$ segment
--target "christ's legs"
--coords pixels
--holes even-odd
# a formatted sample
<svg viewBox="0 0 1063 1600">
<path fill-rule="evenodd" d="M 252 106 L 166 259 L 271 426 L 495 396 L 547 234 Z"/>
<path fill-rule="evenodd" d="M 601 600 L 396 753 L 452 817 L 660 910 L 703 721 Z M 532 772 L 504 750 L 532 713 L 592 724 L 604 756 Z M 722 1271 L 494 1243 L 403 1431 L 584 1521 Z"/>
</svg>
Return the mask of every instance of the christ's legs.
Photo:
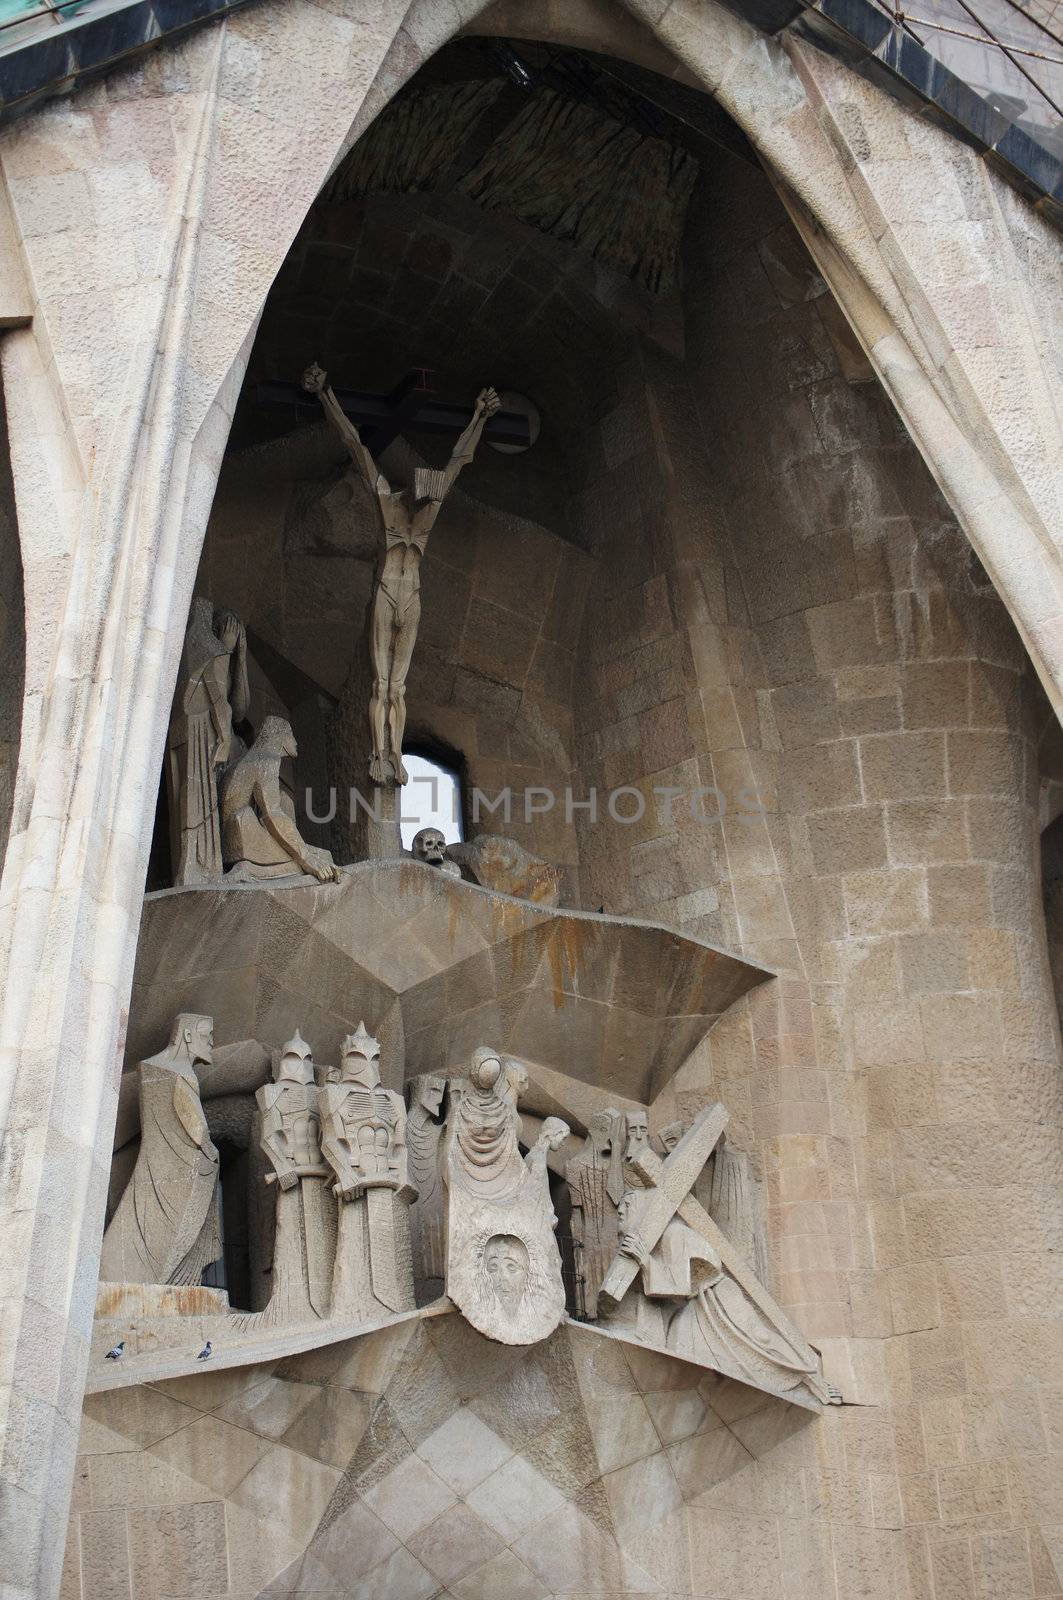
<svg viewBox="0 0 1063 1600">
<path fill-rule="evenodd" d="M 418 589 L 410 598 L 405 607 L 393 638 L 393 650 L 388 693 L 388 716 L 391 741 L 392 763 L 398 784 L 407 783 L 408 775 L 402 760 L 402 746 L 406 721 L 405 686 L 417 636 L 421 609 L 420 595 Z"/>
<path fill-rule="evenodd" d="M 373 672 L 373 684 L 370 705 L 370 720 L 373 748 L 369 767 L 371 780 L 378 784 L 385 784 L 391 775 L 391 767 L 388 757 L 388 725 L 389 687 L 397 620 L 394 602 L 383 585 L 378 585 L 374 598 L 371 629 L 371 652 Z"/>
</svg>

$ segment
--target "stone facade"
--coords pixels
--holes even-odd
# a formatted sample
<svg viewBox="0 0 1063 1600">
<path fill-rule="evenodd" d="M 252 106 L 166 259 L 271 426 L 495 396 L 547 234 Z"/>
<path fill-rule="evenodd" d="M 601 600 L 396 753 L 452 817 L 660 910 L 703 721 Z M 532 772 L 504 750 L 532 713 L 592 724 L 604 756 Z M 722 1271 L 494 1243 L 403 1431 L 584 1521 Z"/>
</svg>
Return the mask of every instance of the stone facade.
<svg viewBox="0 0 1063 1600">
<path fill-rule="evenodd" d="M 693 1595 L 692 1574 L 712 1569 L 715 1592 L 771 1597 L 786 1593 L 782 1575 L 809 1561 L 792 1538 L 801 1491 L 799 1451 L 808 1413 L 690 1368 L 568 1326 L 529 1351 L 492 1344 L 451 1314 L 266 1364 L 89 1395 L 80 1444 L 78 1492 L 61 1593 L 163 1595 L 176 1581 L 182 1594 L 271 1599 L 344 1593 L 362 1600 L 425 1600 L 444 1594 L 467 1600 L 614 1593 Z M 760 1474 L 760 1503 L 734 1542 L 732 1508 Z M 236 1580 L 218 1589 L 219 1572 Z"/>
<path fill-rule="evenodd" d="M 1037 849 L 1039 744 L 1063 679 L 1057 236 L 980 158 L 808 45 L 778 46 L 713 3 L 303 3 L 238 13 L 7 127 L 0 137 L 0 344 L 27 623 L 22 716 L 6 671 L 0 745 L 19 748 L 2 887 L 0 1408 L 0 1594 L 220 1598 L 311 1593 L 372 1549 L 395 1596 L 618 1592 L 860 1600 L 1059 1594 L 1058 1315 L 1051 1228 L 1058 1196 L 1060 1036 L 1046 952 Z M 522 779 L 752 789 L 765 809 L 707 826 L 647 806 L 646 823 L 521 838 L 559 866 L 583 907 L 661 917 L 779 973 L 731 1010 L 653 1101 L 653 1131 L 720 1098 L 767 1185 L 772 1286 L 851 1403 L 817 1418 L 667 1376 L 584 1329 L 562 1326 L 538 1354 L 443 1350 L 456 1317 L 202 1374 L 191 1346 L 143 1386 L 82 1401 L 142 890 L 180 643 L 233 414 L 265 297 L 328 174 L 397 88 L 458 29 L 577 45 L 639 62 L 713 95 L 751 140 L 775 188 L 722 163 L 691 199 L 684 257 L 684 356 L 650 339 L 583 441 L 577 540 L 549 525 L 557 486 L 520 537 L 535 580 L 567 563 L 598 599 L 552 639 L 544 589 L 519 685 L 509 639 L 471 630 L 467 670 L 512 692 L 506 745 L 483 705 L 447 703 L 451 744 L 509 772 L 527 745 L 522 716 L 542 700 L 562 708 Z M 439 588 L 506 609 L 502 552 L 483 569 L 440 561 Z M 497 1455 L 494 1489 L 450 1481 L 462 1428 Z M 7 539 L 3 559 L 4 660 L 21 661 L 17 564 Z M 571 647 L 563 689 L 534 681 L 536 643 Z M 444 1525 L 395 1526 L 407 1504 L 438 1508 Z M 434 1368 L 421 1391 L 397 1365 L 408 1350 Z M 491 507 L 484 545 L 512 538 L 513 524 Z M 538 1529 L 512 1525 L 513 1502 L 544 1511 Z M 263 596 L 261 630 L 295 658 L 294 634 L 279 639 Z M 295 664 L 337 695 L 318 659 Z M 371 1565 L 366 1593 L 390 1592 Z"/>
</svg>

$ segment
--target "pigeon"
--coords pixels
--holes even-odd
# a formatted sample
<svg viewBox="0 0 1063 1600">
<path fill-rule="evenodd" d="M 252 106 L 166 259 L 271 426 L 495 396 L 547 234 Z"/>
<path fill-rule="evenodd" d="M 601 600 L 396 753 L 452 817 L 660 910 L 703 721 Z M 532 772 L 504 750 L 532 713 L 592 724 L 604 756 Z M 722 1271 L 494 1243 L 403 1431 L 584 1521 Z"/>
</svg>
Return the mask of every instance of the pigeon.
<svg viewBox="0 0 1063 1600">
<path fill-rule="evenodd" d="M 196 1359 L 202 1361 L 210 1359 L 212 1355 L 212 1343 L 208 1340 L 203 1348 L 198 1354 Z"/>
<path fill-rule="evenodd" d="M 119 1342 L 106 1353 L 105 1359 L 112 1361 L 118 1361 L 122 1359 L 124 1352 L 124 1340 Z"/>
</svg>

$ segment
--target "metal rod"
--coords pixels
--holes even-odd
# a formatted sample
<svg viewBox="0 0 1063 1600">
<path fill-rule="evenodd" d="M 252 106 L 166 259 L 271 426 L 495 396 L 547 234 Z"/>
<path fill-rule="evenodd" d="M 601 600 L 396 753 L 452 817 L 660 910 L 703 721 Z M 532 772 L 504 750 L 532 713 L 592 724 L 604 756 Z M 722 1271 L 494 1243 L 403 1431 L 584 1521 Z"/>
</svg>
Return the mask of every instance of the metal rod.
<svg viewBox="0 0 1063 1600">
<path fill-rule="evenodd" d="M 898 21 L 911 23 L 917 26 L 922 26 L 973 42 L 1005 49 L 994 39 L 972 34 L 923 17 L 906 12 L 897 12 L 896 16 Z M 1026 47 L 1014 45 L 1007 47 L 1014 53 L 1028 56 L 1054 64 L 1063 65 L 1063 56 L 1054 56 Z"/>
<path fill-rule="evenodd" d="M 1033 86 L 1058 115 L 1063 119 L 1063 110 L 1058 106 L 1045 89 L 1027 70 L 1020 61 L 1016 60 L 1009 47 L 998 40 L 989 28 L 965 0 L 957 0 L 960 6 L 983 31 L 992 42 L 996 44 L 1018 70 Z"/>
</svg>

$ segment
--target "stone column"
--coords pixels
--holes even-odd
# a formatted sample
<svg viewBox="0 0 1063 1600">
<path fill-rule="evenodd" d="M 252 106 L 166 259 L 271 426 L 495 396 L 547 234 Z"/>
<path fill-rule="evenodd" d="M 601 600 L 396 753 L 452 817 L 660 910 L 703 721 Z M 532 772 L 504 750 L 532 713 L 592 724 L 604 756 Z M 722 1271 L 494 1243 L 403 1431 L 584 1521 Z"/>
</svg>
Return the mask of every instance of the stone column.
<svg viewBox="0 0 1063 1600">
<path fill-rule="evenodd" d="M 0 134 L 0 171 L 11 203 L 16 252 L 0 250 L 2 311 L 26 288 L 33 328 L 8 335 L 1 351 L 26 586 L 29 653 L 16 798 L 0 899 L 3 1012 L 0 1021 L 0 1260 L 0 1569 L 3 1600 L 53 1596 L 58 1586 L 94 1301 L 124 1025 L 164 731 L 204 528 L 258 313 L 270 282 L 360 108 L 405 10 L 401 0 L 385 0 L 368 21 L 358 0 L 326 10 L 303 3 L 233 17 L 66 101 L 47 104 Z M 378 91 L 386 97 L 421 58 L 408 37 Z"/>
</svg>

